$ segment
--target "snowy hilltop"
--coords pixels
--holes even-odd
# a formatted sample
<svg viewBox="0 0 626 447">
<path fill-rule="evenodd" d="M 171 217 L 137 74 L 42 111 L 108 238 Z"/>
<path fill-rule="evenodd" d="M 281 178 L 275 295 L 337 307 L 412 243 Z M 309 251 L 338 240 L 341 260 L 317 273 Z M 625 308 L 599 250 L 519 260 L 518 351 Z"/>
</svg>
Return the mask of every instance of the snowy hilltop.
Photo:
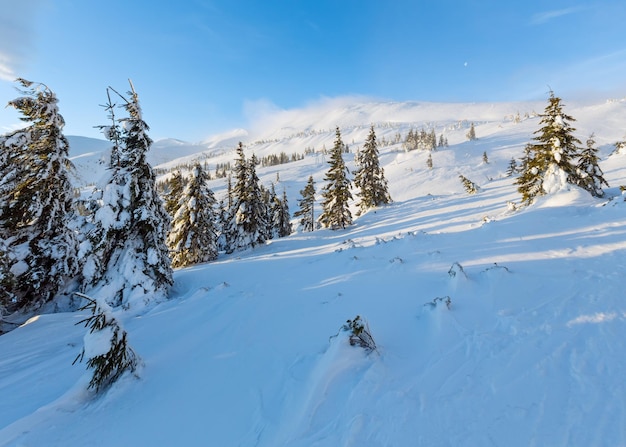
<svg viewBox="0 0 626 447">
<path fill-rule="evenodd" d="M 179 174 L 214 194 L 211 207 L 223 206 L 237 186 L 237 169 L 252 169 L 264 191 L 274 190 L 278 203 L 290 204 L 292 234 L 254 240 L 258 243 L 217 250 L 209 261 L 174 269 L 170 291 L 143 307 L 102 303 L 107 339 L 124 335 L 132 351 L 133 367 L 100 392 L 89 386 L 93 372 L 75 360 L 82 352 L 94 356 L 104 352 L 102 337 L 90 337 L 83 321 L 92 314 L 89 310 L 40 314 L 0 337 L 0 446 L 158 445 L 291 447 L 382 446 L 613 446 L 626 444 L 625 374 L 626 305 L 622 296 L 626 263 L 626 207 L 620 186 L 626 185 L 626 154 L 614 147 L 626 137 L 626 100 L 571 105 L 564 97 L 560 117 L 545 124 L 547 102 L 494 104 L 391 103 L 338 100 L 263 117 L 249 131 L 236 130 L 196 144 L 163 139 L 144 154 L 167 198 Z M 341 157 L 348 182 L 363 165 L 373 131 L 391 202 L 361 209 L 359 190 L 352 184 L 346 206 L 351 218 L 318 228 L 334 158 Z M 112 148 L 103 141 L 69 137 L 69 156 L 79 172 L 71 179 L 86 198 L 99 177 L 121 175 L 121 171 L 106 171 Z M 570 135 L 594 149 L 600 171 L 583 171 L 584 165 L 565 164 Z M 314 220 L 310 228 L 300 225 L 310 212 L 293 215 L 309 203 Z M 252 202 L 239 203 L 237 219 L 247 218 Z M 544 126 L 560 135 L 540 144 Z M 602 172 L 605 183 L 580 182 Z M 529 177 L 531 172 L 546 174 L 539 183 Z M 305 201 L 310 178 L 313 191 Z M 371 334 L 371 347 L 361 342 Z"/>
</svg>

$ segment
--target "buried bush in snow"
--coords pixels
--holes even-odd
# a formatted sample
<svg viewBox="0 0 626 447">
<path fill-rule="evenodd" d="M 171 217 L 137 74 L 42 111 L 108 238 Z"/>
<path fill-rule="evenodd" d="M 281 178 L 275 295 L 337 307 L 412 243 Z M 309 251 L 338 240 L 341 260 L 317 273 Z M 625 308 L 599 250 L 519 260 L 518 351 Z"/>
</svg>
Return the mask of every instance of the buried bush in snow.
<svg viewBox="0 0 626 447">
<path fill-rule="evenodd" d="M 90 327 L 89 332 L 85 335 L 83 350 L 75 359 L 73 365 L 77 361 L 82 361 L 86 355 L 87 359 L 87 368 L 93 369 L 93 375 L 89 383 L 88 389 L 95 388 L 96 393 L 106 388 L 116 381 L 126 371 L 134 372 L 139 362 L 139 358 L 127 342 L 127 334 L 116 319 L 111 315 L 111 307 L 103 301 L 94 299 L 82 294 L 78 294 L 89 302 L 79 310 L 90 310 L 92 315 L 78 322 L 77 324 L 85 323 L 85 327 Z"/>
<path fill-rule="evenodd" d="M 459 178 L 462 183 L 465 190 L 468 194 L 472 195 L 478 193 L 480 190 L 479 186 L 475 183 L 464 176 L 459 174 Z"/>
<path fill-rule="evenodd" d="M 434 299 L 430 302 L 425 303 L 424 306 L 428 306 L 432 308 L 433 309 L 440 307 L 445 304 L 446 308 L 449 309 L 451 308 L 451 299 L 448 295 L 443 297 L 438 297 Z"/>
<path fill-rule="evenodd" d="M 448 272 L 448 273 L 451 278 L 455 278 L 458 276 L 467 278 L 467 275 L 464 270 L 462 266 L 462 265 L 457 262 L 455 262 L 451 267 Z"/>
<path fill-rule="evenodd" d="M 377 350 L 376 344 L 372 336 L 366 321 L 362 320 L 358 314 L 353 320 L 348 319 L 342 329 L 350 332 L 349 339 L 350 345 L 353 346 L 357 345 L 365 349 L 369 352 Z"/>
</svg>

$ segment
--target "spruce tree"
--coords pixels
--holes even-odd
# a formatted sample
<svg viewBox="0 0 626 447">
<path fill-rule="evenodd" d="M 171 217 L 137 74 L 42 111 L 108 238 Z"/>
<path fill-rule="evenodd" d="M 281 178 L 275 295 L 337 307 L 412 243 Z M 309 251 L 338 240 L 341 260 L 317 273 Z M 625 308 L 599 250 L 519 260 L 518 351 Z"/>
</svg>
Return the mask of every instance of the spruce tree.
<svg viewBox="0 0 626 447">
<path fill-rule="evenodd" d="M 166 240 L 170 225 L 170 219 L 157 192 L 155 174 L 146 160 L 146 154 L 152 142 L 147 133 L 149 129 L 143 119 L 138 97 L 131 83 L 131 91 L 128 99 L 121 95 L 128 116 L 113 122 L 113 127 L 118 129 L 121 138 L 113 143 L 118 160 L 111 159 L 111 165 L 99 187 L 94 190 L 93 197 L 98 206 L 93 215 L 88 237 L 82 247 L 82 251 L 87 260 L 83 269 L 84 281 L 83 289 L 96 296 L 102 294 L 112 306 L 134 307 L 165 298 L 173 282 L 171 265 Z M 108 137 L 117 132 L 106 132 Z"/>
<path fill-rule="evenodd" d="M 554 96 L 554 92 L 550 92 L 549 102 L 540 121 L 541 128 L 535 132 L 534 142 L 527 144 L 521 166 L 521 174 L 517 180 L 518 190 L 522 195 L 522 203 L 531 204 L 537 196 L 555 192 L 564 187 L 566 183 L 577 184 L 578 180 L 575 166 L 571 161 L 578 156 L 580 141 L 572 135 L 575 130 L 570 123 L 575 119 L 564 113 L 560 98 Z"/>
<path fill-rule="evenodd" d="M 273 216 L 274 227 L 275 229 L 275 234 L 280 238 L 290 235 L 292 231 L 291 218 L 288 203 L 287 195 L 285 189 L 283 191 L 282 199 L 277 198 L 275 202 L 275 206 Z"/>
<path fill-rule="evenodd" d="M 277 214 L 280 203 L 275 191 L 275 185 L 272 183 L 269 190 L 261 186 L 262 197 L 266 212 L 266 233 L 268 239 L 273 239 L 274 237 L 278 237 L 278 229 L 275 220 L 275 214 Z"/>
<path fill-rule="evenodd" d="M 176 170 L 172 175 L 165 183 L 166 189 L 164 206 L 169 215 L 173 218 L 178 209 L 179 202 L 186 185 L 186 180 L 181 174 L 180 170 Z"/>
<path fill-rule="evenodd" d="M 227 243 L 226 232 L 223 230 L 228 226 L 228 221 L 229 209 L 224 205 L 224 200 L 220 200 L 218 207 L 217 228 L 218 231 L 217 244 L 218 251 L 227 251 Z"/>
<path fill-rule="evenodd" d="M 471 195 L 478 193 L 480 189 L 477 184 L 473 182 L 464 176 L 463 175 L 459 175 L 459 179 L 460 179 L 466 192 Z"/>
<path fill-rule="evenodd" d="M 15 299 L 14 290 L 15 283 L 14 276 L 10 270 L 10 259 L 8 255 L 8 250 L 4 241 L 0 238 L 0 334 L 3 334 L 2 322 L 3 316 L 7 314 L 9 308 L 13 303 Z"/>
<path fill-rule="evenodd" d="M 475 140 L 477 139 L 475 131 L 474 123 L 472 122 L 469 130 L 466 134 L 467 139 L 471 141 Z"/>
<path fill-rule="evenodd" d="M 197 161 L 190 176 L 178 202 L 178 208 L 174 214 L 171 230 L 167 240 L 171 253 L 172 267 L 179 267 L 212 261 L 216 259 L 218 254 L 215 207 L 216 201 L 214 196 L 207 184 L 209 177 L 207 173 Z"/>
<path fill-rule="evenodd" d="M 268 231 L 270 239 L 288 236 L 292 231 L 290 220 L 290 216 L 286 193 L 285 189 L 283 192 L 282 199 L 277 196 L 274 184 L 272 184 L 270 189 L 267 194 L 268 198 L 267 208 L 268 214 Z"/>
<path fill-rule="evenodd" d="M 322 203 L 322 213 L 318 219 L 322 226 L 335 230 L 352 224 L 352 217 L 348 203 L 352 198 L 350 191 L 350 182 L 347 176 L 348 170 L 342 157 L 344 145 L 342 141 L 339 126 L 336 129 L 336 139 L 330 155 L 329 168 L 325 175 L 324 179 L 326 183 L 322 191 L 323 202 Z"/>
<path fill-rule="evenodd" d="M 225 253 L 231 253 L 243 247 L 238 240 L 238 236 L 241 231 L 237 222 L 237 214 L 241 198 L 246 196 L 248 165 L 244 152 L 243 143 L 239 142 L 235 152 L 237 156 L 233 170 L 234 180 L 230 174 L 227 179 L 227 205 L 222 222 L 222 236 Z"/>
<path fill-rule="evenodd" d="M 429 170 L 431 170 L 433 169 L 433 165 L 432 154 L 429 153 L 427 160 L 427 166 Z"/>
<path fill-rule="evenodd" d="M 253 155 L 250 160 L 246 161 L 242 143 L 240 141 L 237 151 L 238 158 L 234 167 L 235 182 L 232 192 L 233 204 L 229 212 L 224 230 L 226 238 L 227 254 L 239 250 L 256 246 L 263 243 L 268 239 L 267 228 L 267 212 L 256 172 L 257 158 Z"/>
<path fill-rule="evenodd" d="M 85 327 L 89 327 L 89 331 L 84 337 L 83 349 L 73 362 L 82 361 L 87 356 L 87 368 L 92 369 L 93 373 L 87 389 L 93 388 L 97 394 L 107 389 L 126 372 L 134 373 L 141 362 L 139 358 L 127 341 L 127 333 L 113 315 L 112 308 L 102 299 L 93 299 L 79 293 L 88 303 L 79 310 L 91 310 L 91 315 L 76 324 L 84 323 Z"/>
<path fill-rule="evenodd" d="M 240 218 L 245 232 L 249 235 L 249 245 L 253 247 L 264 243 L 269 237 L 267 229 L 267 210 L 263 196 L 263 190 L 256 172 L 256 167 L 258 164 L 258 160 L 254 154 L 250 158 L 248 167 L 247 190 L 247 202 L 245 207 L 240 207 L 240 214 L 238 218 Z"/>
<path fill-rule="evenodd" d="M 315 221 L 314 213 L 315 195 L 315 183 L 312 176 L 309 176 L 306 186 L 300 191 L 301 197 L 298 202 L 299 210 L 294 213 L 294 217 L 300 217 L 300 225 L 303 231 L 314 231 Z"/>
<path fill-rule="evenodd" d="M 609 186 L 603 176 L 603 172 L 599 166 L 598 150 L 595 146 L 595 141 L 593 133 L 586 142 L 586 148 L 581 151 L 579 159 L 578 158 L 577 171 L 578 185 L 589 192 L 593 197 L 604 197 L 604 192 L 601 185 Z"/>
<path fill-rule="evenodd" d="M 58 109 L 56 95 L 44 84 L 18 79 L 23 96 L 7 103 L 22 114 L 21 120 L 32 124 L 24 128 L 0 137 L 0 236 L 7 250 L 4 254 L 4 269 L 11 272 L 11 301 L 7 311 L 36 308 L 51 300 L 65 289 L 78 272 L 77 258 L 78 242 L 77 235 L 71 224 L 75 213 L 73 191 L 70 181 L 70 172 L 73 167 L 68 157 L 69 144 L 62 132 L 65 122 Z M 5 287 L 10 283 L 5 274 Z"/>
<path fill-rule="evenodd" d="M 373 124 L 363 149 L 359 154 L 357 162 L 359 167 L 355 175 L 354 183 L 356 187 L 361 188 L 358 194 L 360 201 L 357 206 L 359 207 L 359 214 L 371 208 L 377 207 L 391 202 L 391 198 L 388 191 L 387 185 L 387 181 L 384 176 L 384 171 L 379 164 L 379 153 L 376 140 L 376 136 Z"/>
<path fill-rule="evenodd" d="M 509 177 L 516 173 L 517 171 L 517 162 L 515 158 L 513 156 L 509 162 L 509 164 L 506 171 L 506 175 Z"/>
</svg>

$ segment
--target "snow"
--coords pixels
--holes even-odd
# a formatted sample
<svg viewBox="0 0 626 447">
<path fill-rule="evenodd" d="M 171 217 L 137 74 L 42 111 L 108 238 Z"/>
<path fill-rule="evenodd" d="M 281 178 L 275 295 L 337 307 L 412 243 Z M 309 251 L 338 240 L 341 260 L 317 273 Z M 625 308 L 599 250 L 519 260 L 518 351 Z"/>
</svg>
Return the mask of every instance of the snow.
<svg viewBox="0 0 626 447">
<path fill-rule="evenodd" d="M 43 315 L 0 338 L 0 446 L 38 446 L 197 445 L 279 447 L 410 446 L 613 446 L 626 444 L 626 357 L 626 305 L 622 296 L 626 261 L 626 207 L 618 187 L 626 177 L 626 156 L 612 153 L 610 145 L 625 133 L 619 126 L 597 133 L 602 168 L 610 185 L 605 199 L 595 199 L 577 187 L 563 187 L 559 175 L 547 182 L 551 193 L 517 212 L 507 204 L 521 200 L 511 177 L 504 175 L 511 157 L 519 158 L 538 125 L 538 118 L 516 123 L 503 117 L 504 105 L 475 104 L 459 110 L 471 110 L 478 140 L 466 142 L 464 128 L 447 127 L 464 116 L 450 105 L 412 104 L 379 105 L 332 103 L 323 115 L 321 110 L 283 113 L 269 121 L 289 125 L 265 130 L 277 140 L 247 145 L 257 156 L 333 145 L 334 125 L 313 134 L 319 115 L 354 125 L 341 134 L 353 151 L 363 143 L 373 121 L 379 141 L 432 120 L 438 133 L 445 127 L 450 146 L 432 153 L 433 170 L 426 169 L 427 152 L 404 152 L 399 144 L 379 148 L 393 203 L 364 214 L 345 230 L 296 233 L 250 250 L 220 256 L 217 261 L 175 271 L 171 298 L 137 313 L 115 313 L 128 333 L 128 342 L 145 363 L 137 378 L 127 374 L 99 398 L 86 391 L 89 375 L 82 364 L 71 365 L 83 346 L 86 328 L 74 324 L 87 316 L 84 312 Z M 328 164 L 308 156 L 302 161 L 257 170 L 262 183 L 269 186 L 278 171 L 290 203 L 295 203 L 311 174 L 320 193 Z M 603 127 L 606 119 L 626 121 L 626 102 L 568 109 L 583 136 Z M 367 320 L 379 350 L 369 353 L 350 345 L 342 324 L 358 315 Z M 467 196 L 457 176 L 462 173 L 480 185 L 480 193 Z M 403 125 L 384 127 L 384 111 L 402 112 Z M 235 158 L 233 149 L 208 159 L 209 165 Z M 225 179 L 210 182 L 217 197 L 225 193 Z M 353 170 L 352 154 L 345 154 L 348 167 Z M 432 119 L 421 117 L 430 106 Z M 486 150 L 490 164 L 480 163 Z M 525 107 L 511 104 L 512 113 Z"/>
<path fill-rule="evenodd" d="M 115 335 L 113 326 L 109 326 L 97 331 L 87 332 L 84 337 L 83 342 L 85 357 L 86 360 L 105 354 L 111 349 L 111 342 L 114 338 Z"/>
</svg>

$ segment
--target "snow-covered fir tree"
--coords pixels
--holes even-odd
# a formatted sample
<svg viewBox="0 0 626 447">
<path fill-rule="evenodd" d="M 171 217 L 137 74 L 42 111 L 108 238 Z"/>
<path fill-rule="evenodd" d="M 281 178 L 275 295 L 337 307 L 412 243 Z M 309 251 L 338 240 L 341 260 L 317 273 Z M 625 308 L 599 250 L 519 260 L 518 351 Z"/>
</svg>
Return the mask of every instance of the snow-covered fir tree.
<svg viewBox="0 0 626 447">
<path fill-rule="evenodd" d="M 568 184 L 578 184 L 576 168 L 572 161 L 577 157 L 580 151 L 580 142 L 572 133 L 576 130 L 569 124 L 575 119 L 564 113 L 560 98 L 556 97 L 551 91 L 549 101 L 543 114 L 539 115 L 541 128 L 535 132 L 534 142 L 528 144 L 521 162 L 520 175 L 517 180 L 518 190 L 522 195 L 522 203 L 531 204 L 537 196 L 555 192 L 563 188 Z"/>
<path fill-rule="evenodd" d="M 604 197 L 604 192 L 601 185 L 609 186 L 607 182 L 603 177 L 603 173 L 599 165 L 598 149 L 596 148 L 596 144 L 593 133 L 586 141 L 586 147 L 581 152 L 578 160 L 577 171 L 578 185 L 589 192 L 593 197 Z"/>
<path fill-rule="evenodd" d="M 478 185 L 466 177 L 462 175 L 459 175 L 459 178 L 466 192 L 471 195 L 478 193 L 480 189 Z"/>
<path fill-rule="evenodd" d="M 274 237 L 278 237 L 275 231 L 274 222 L 274 212 L 277 204 L 280 202 L 276 194 L 275 189 L 275 185 L 272 183 L 269 189 L 266 188 L 261 185 L 261 193 L 266 212 L 266 233 L 268 239 L 273 239 Z"/>
<path fill-rule="evenodd" d="M 466 134 L 467 139 L 471 141 L 475 140 L 477 139 L 475 131 L 474 123 L 473 122 L 470 124 L 470 128 Z"/>
<path fill-rule="evenodd" d="M 232 191 L 233 204 L 228 215 L 224 230 L 226 241 L 226 252 L 231 253 L 237 250 L 253 247 L 263 243 L 268 239 L 267 228 L 267 212 L 263 198 L 262 192 L 256 172 L 257 159 L 254 155 L 247 162 L 242 145 L 240 141 L 237 151 L 237 158 L 234 169 L 235 181 Z"/>
<path fill-rule="evenodd" d="M 6 250 L 4 254 L 5 287 L 11 287 L 7 311 L 31 310 L 49 302 L 68 287 L 78 272 L 77 257 L 78 245 L 77 233 L 71 224 L 74 214 L 73 188 L 70 182 L 70 172 L 73 167 L 68 157 L 69 144 L 62 132 L 65 122 L 58 109 L 56 95 L 44 84 L 18 79 L 23 96 L 7 103 L 22 114 L 21 120 L 31 124 L 25 128 L 14 131 L 0 138 L 0 237 Z"/>
<path fill-rule="evenodd" d="M 222 246 L 226 253 L 231 253 L 238 249 L 236 244 L 236 240 L 239 230 L 236 219 L 236 204 L 238 204 L 239 197 L 246 195 L 247 175 L 247 163 L 242 142 L 239 142 L 236 151 L 237 156 L 233 170 L 233 176 L 229 175 L 227 179 L 227 205 L 220 217 L 221 225 L 220 245 Z"/>
<path fill-rule="evenodd" d="M 174 214 L 172 225 L 167 241 L 171 251 L 172 267 L 179 267 L 212 261 L 216 259 L 218 254 L 217 239 L 216 216 L 215 209 L 216 201 L 213 193 L 207 184 L 209 176 L 200 164 L 196 163 L 193 168 L 179 199 L 177 209 Z"/>
<path fill-rule="evenodd" d="M 438 141 L 437 147 L 448 147 L 448 141 L 444 134 L 441 134 Z"/>
<path fill-rule="evenodd" d="M 3 316 L 7 314 L 9 308 L 15 300 L 14 292 L 14 277 L 10 270 L 10 261 L 7 248 L 3 240 L 0 239 L 0 334 L 4 333 L 2 323 Z"/>
<path fill-rule="evenodd" d="M 326 183 L 322 191 L 322 212 L 318 220 L 323 227 L 335 230 L 352 224 L 352 216 L 349 207 L 349 202 L 352 198 L 350 190 L 350 181 L 348 178 L 348 170 L 343 159 L 342 154 L 344 146 L 339 127 L 336 127 L 336 139 L 330 153 L 329 168 L 325 175 L 324 180 Z"/>
<path fill-rule="evenodd" d="M 301 198 L 298 201 L 299 210 L 294 213 L 294 217 L 300 218 L 299 224 L 304 232 L 314 231 L 315 223 L 314 208 L 316 191 L 315 190 L 315 183 L 313 177 L 309 176 L 306 186 L 300 191 Z"/>
<path fill-rule="evenodd" d="M 218 251 L 225 251 L 227 247 L 226 232 L 225 234 L 224 229 L 228 224 L 228 218 L 229 210 L 225 205 L 224 200 L 220 200 L 218 207 L 218 211 L 216 228 L 218 233 L 217 234 L 217 247 Z"/>
<path fill-rule="evenodd" d="M 437 147 L 437 137 L 434 128 L 428 133 L 423 127 L 420 131 L 410 129 L 403 143 L 403 148 L 408 151 L 417 150 L 435 150 Z M 443 145 L 443 140 L 441 140 L 441 144 Z"/>
<path fill-rule="evenodd" d="M 259 163 L 254 153 L 250 158 L 247 171 L 246 202 L 240 202 L 237 219 L 249 237 L 249 241 L 248 245 L 252 247 L 264 243 L 269 237 L 267 229 L 267 209 L 263 197 L 263 190 L 256 172 L 256 167 Z"/>
<path fill-rule="evenodd" d="M 224 199 L 220 200 L 218 208 L 219 208 L 218 222 L 217 226 L 218 230 L 218 250 L 228 252 L 229 243 L 232 232 L 234 231 L 234 219 L 231 219 L 231 211 L 233 207 L 233 192 L 232 177 L 229 173 L 227 177 L 227 194 L 225 198 L 226 202 L 224 204 Z"/>
<path fill-rule="evenodd" d="M 509 162 L 506 172 L 506 175 L 509 177 L 516 173 L 518 168 L 516 159 L 513 156 Z"/>
<path fill-rule="evenodd" d="M 176 170 L 169 179 L 165 181 L 164 206 L 169 215 L 173 218 L 178 209 L 180 200 L 183 192 L 186 186 L 186 180 L 181 174 L 180 170 Z"/>
<path fill-rule="evenodd" d="M 76 324 L 85 323 L 85 327 L 89 327 L 89 331 L 84 337 L 82 351 L 73 362 L 82 361 L 87 357 L 87 367 L 93 371 L 88 387 L 89 389 L 93 388 L 97 393 L 105 390 L 117 380 L 126 372 L 135 372 L 141 361 L 128 342 L 127 333 L 113 314 L 112 309 L 103 299 L 95 299 L 82 295 L 88 303 L 79 310 L 90 310 L 92 315 Z"/>
<path fill-rule="evenodd" d="M 430 171 L 431 170 L 433 169 L 433 165 L 432 154 L 430 153 L 428 154 L 427 163 L 427 167 Z"/>
<path fill-rule="evenodd" d="M 270 208 L 271 212 L 271 224 L 272 238 L 275 237 L 279 238 L 288 236 L 292 231 L 290 220 L 291 219 L 288 204 L 286 192 L 284 189 L 282 198 L 279 198 L 274 192 L 272 195 L 272 199 Z M 272 185 L 272 193 L 274 190 L 274 185 Z"/>
<path fill-rule="evenodd" d="M 165 298 L 173 282 L 171 265 L 166 240 L 170 225 L 170 219 L 157 192 L 154 171 L 145 159 L 152 142 L 147 133 L 149 129 L 143 119 L 138 97 L 132 85 L 128 100 L 121 95 L 128 116 L 113 122 L 111 127 L 105 130 L 106 137 L 119 133 L 119 147 L 116 140 L 112 140 L 118 160 L 112 160 L 104 179 L 94 191 L 92 201 L 98 204 L 91 217 L 91 226 L 86 240 L 81 247 L 81 251 L 86 260 L 83 270 L 84 280 L 83 289 L 93 296 L 103 296 L 111 306 L 135 307 Z"/>
<path fill-rule="evenodd" d="M 379 160 L 379 154 L 374 127 L 372 124 L 369 134 L 362 151 L 360 151 L 356 160 L 358 168 L 355 173 L 354 184 L 360 190 L 357 194 L 361 200 L 357 205 L 359 208 L 359 214 L 369 209 L 390 203 L 391 199 L 390 195 L 388 191 L 387 181 L 384 175 L 384 169 L 380 167 Z"/>
</svg>

